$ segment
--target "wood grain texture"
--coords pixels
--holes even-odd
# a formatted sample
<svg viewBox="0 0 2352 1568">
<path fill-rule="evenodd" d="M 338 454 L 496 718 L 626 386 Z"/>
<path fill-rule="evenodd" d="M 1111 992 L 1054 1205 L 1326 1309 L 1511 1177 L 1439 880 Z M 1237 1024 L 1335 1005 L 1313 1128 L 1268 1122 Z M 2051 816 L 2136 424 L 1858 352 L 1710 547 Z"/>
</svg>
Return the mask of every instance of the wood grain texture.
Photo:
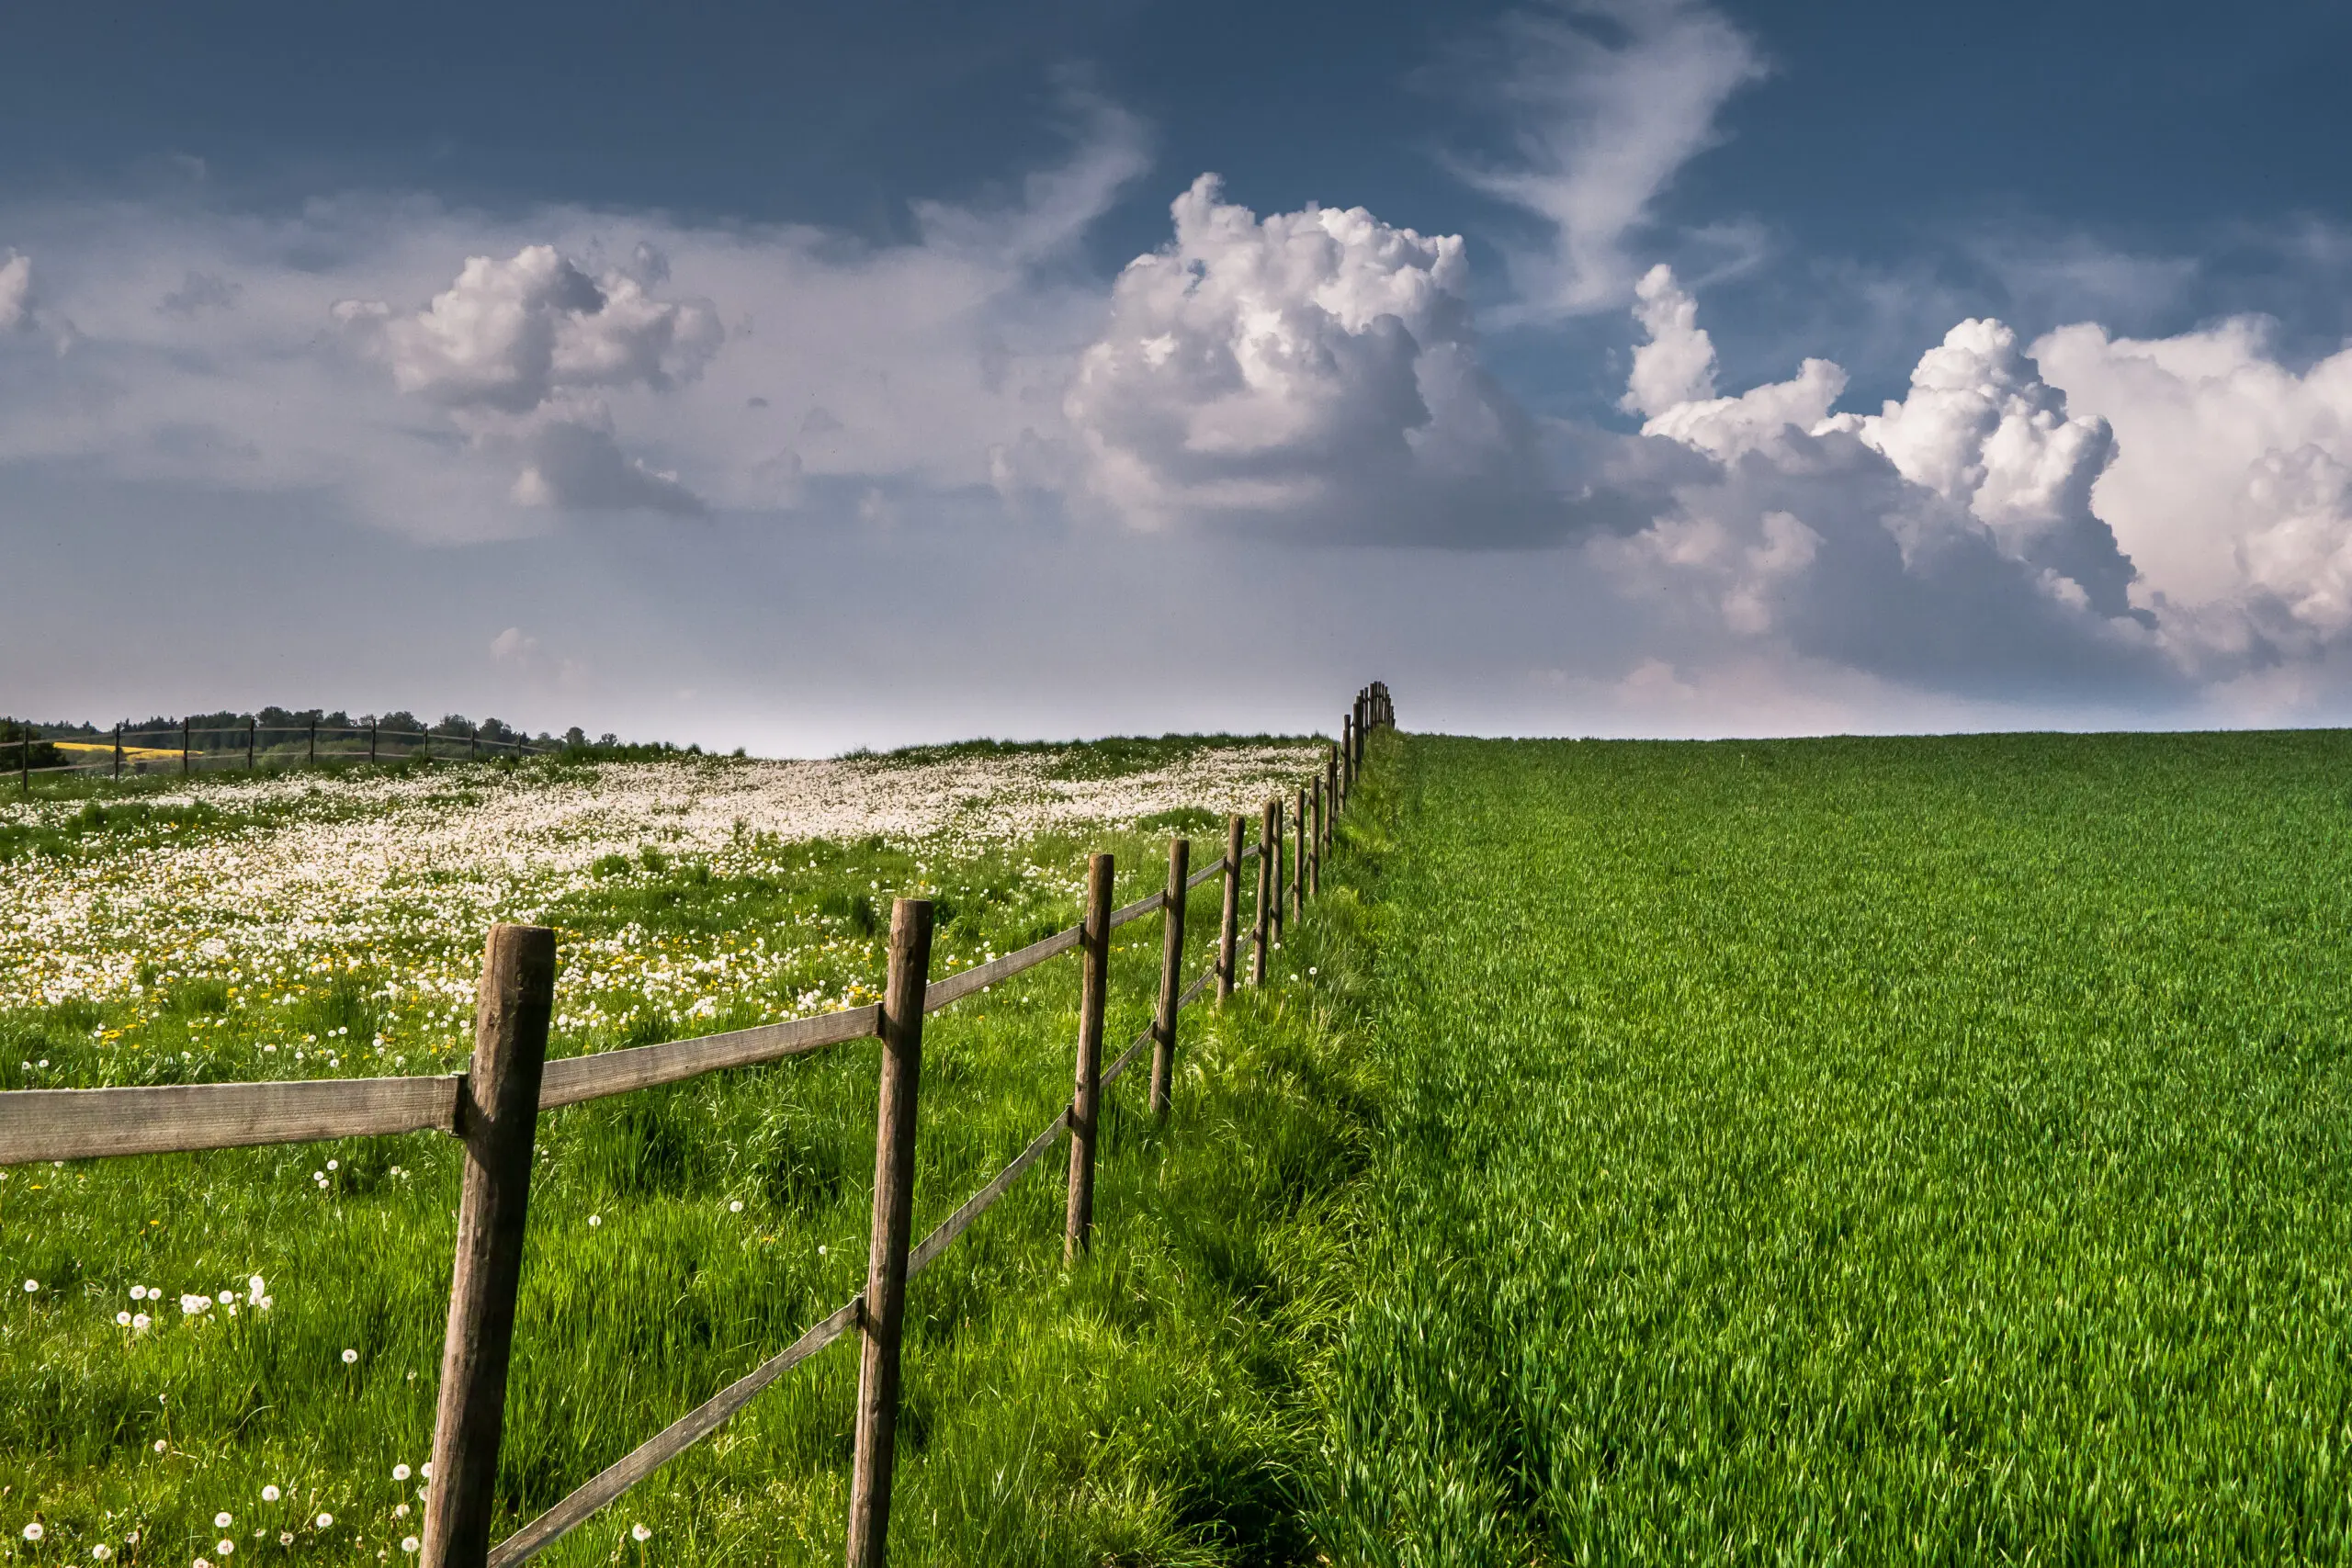
<svg viewBox="0 0 2352 1568">
<path fill-rule="evenodd" d="M 1244 859 L 1242 842 L 1246 827 L 1245 819 L 1238 812 L 1228 816 L 1227 852 L 1221 863 L 1223 876 L 1219 935 L 1215 969 L 1219 1004 L 1231 995 L 1235 984 L 1238 924 L 1240 894 L 1239 874 Z"/>
<path fill-rule="evenodd" d="M 1083 934 L 1082 925 L 1060 931 L 1031 945 L 931 985 L 926 992 L 926 1011 L 934 1011 L 979 990 L 1019 974 L 1078 946 Z"/>
<path fill-rule="evenodd" d="M 466 1146 L 451 1292 L 445 1336 L 421 1561 L 430 1568 L 484 1568 L 490 1545 L 541 1077 L 557 972 L 555 933 L 547 928 L 501 924 L 489 931 L 478 995 L 474 1051 L 457 1123 Z"/>
<path fill-rule="evenodd" d="M 43 1161 L 243 1146 L 430 1130 L 455 1132 L 462 1077 L 454 1076 L 0 1091 L 0 1166 Z"/>
<path fill-rule="evenodd" d="M 563 1059 L 546 1064 L 538 1105 L 546 1110 L 684 1079 L 709 1072 L 763 1063 L 849 1041 L 873 1037 L 879 1029 L 880 1007 L 873 1005 L 713 1035 Z"/>
<path fill-rule="evenodd" d="M 1091 1246 L 1094 1168 L 1099 1119 L 1102 1041 L 1107 992 L 1111 902 L 1114 881 L 1114 859 L 1109 853 L 1090 856 L 1082 967 L 1080 1027 L 1070 1116 L 1071 1137 L 1065 1238 L 1065 1262 L 1072 1262 Z"/>
<path fill-rule="evenodd" d="M 1226 861 L 1221 858 L 1191 874 L 1186 884 L 1187 893 L 1208 881 L 1222 875 L 1226 868 Z"/>
<path fill-rule="evenodd" d="M 877 1109 L 877 1141 L 859 1386 L 856 1404 L 846 1557 L 850 1568 L 881 1568 L 887 1560 L 887 1536 L 895 1468 L 895 1436 L 900 1393 L 900 1349 L 914 1179 L 924 1005 L 933 908 L 929 900 L 899 898 L 893 907 L 882 1022 L 883 1055 Z"/>
<path fill-rule="evenodd" d="M 854 1298 L 807 1332 L 790 1347 L 723 1390 L 603 1472 L 502 1543 L 489 1556 L 487 1568 L 516 1568 L 614 1501 L 662 1466 L 716 1430 L 780 1375 L 833 1342 L 858 1323 L 863 1295 Z"/>
<path fill-rule="evenodd" d="M 1170 1077 L 1176 1046 L 1185 929 L 1186 899 L 1190 842 L 1178 837 L 1170 845 L 1160 982 L 1152 1032 L 1155 1042 L 1148 1106 L 1155 1116 L 1164 1118 L 1169 1108 Z"/>
</svg>

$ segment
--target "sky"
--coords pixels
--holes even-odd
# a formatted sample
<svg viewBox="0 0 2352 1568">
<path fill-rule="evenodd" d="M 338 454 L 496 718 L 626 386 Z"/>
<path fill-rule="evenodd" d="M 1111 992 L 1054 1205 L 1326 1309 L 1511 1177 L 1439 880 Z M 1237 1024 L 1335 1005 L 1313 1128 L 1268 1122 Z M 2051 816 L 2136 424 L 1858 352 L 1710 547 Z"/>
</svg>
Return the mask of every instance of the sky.
<svg viewBox="0 0 2352 1568">
<path fill-rule="evenodd" d="M 1091 0 L 968 7 L 880 1 L 854 8 L 219 5 L 20 8 L 0 73 L 0 712 L 95 722 L 265 705 L 467 716 L 792 756 L 958 737 L 1331 729 L 1359 685 L 1385 679 L 1408 728 L 1497 734 L 1685 736 L 2342 724 L 2352 704 L 2352 97 L 2330 89 L 2352 35 L 2344 6 L 2272 0 L 2151 20 L 2123 5 L 1539 4 L 1400 7 Z"/>
</svg>

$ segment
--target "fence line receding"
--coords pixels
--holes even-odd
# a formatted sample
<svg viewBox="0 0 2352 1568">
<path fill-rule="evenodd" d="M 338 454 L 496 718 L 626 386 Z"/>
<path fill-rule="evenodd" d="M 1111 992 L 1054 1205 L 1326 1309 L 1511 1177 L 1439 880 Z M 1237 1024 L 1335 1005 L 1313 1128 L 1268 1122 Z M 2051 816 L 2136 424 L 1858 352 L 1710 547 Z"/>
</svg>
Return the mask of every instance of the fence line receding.
<svg viewBox="0 0 2352 1568">
<path fill-rule="evenodd" d="M 1280 942 L 1285 902 L 1298 919 L 1320 891 L 1322 865 L 1363 767 L 1368 732 L 1394 722 L 1385 686 L 1363 687 L 1315 777 L 1296 793 L 1295 850 L 1285 845 L 1283 796 L 1264 802 L 1257 842 L 1245 844 L 1247 818 L 1230 817 L 1224 854 L 1192 872 L 1189 840 L 1171 840 L 1166 887 L 1124 908 L 1112 908 L 1113 857 L 1091 856 L 1081 922 L 937 983 L 929 980 L 931 901 L 895 899 L 882 1003 L 704 1037 L 546 1061 L 556 969 L 555 932 L 546 928 L 494 925 L 487 939 L 469 1070 L 447 1076 L 0 1092 L 0 1166 L 438 1130 L 465 1140 L 466 1158 L 421 1560 L 429 1568 L 512 1568 L 532 1558 L 722 1425 L 773 1381 L 855 1328 L 863 1346 L 846 1548 L 851 1568 L 885 1562 L 899 1399 L 904 1291 L 1024 1174 L 1067 1138 L 1070 1145 L 1065 1256 L 1075 1262 L 1090 1246 L 1102 1098 L 1150 1050 L 1149 1112 L 1166 1112 L 1182 1011 L 1214 988 L 1219 1005 L 1235 987 L 1244 868 L 1255 861 L 1250 982 L 1265 983 L 1268 949 Z M 495 1546 L 489 1540 L 537 1116 L 560 1107 L 868 1038 L 883 1042 L 868 1285 L 771 1359 L 716 1393 Z M 912 1246 L 908 1223 L 918 1125 L 922 1026 L 926 1015 L 1074 950 L 1082 953 L 1080 1025 L 1071 1100 L 1002 1169 Z M 1106 1067 L 1100 1062 L 1111 931 L 1156 913 L 1167 920 L 1153 1021 Z M 1180 987 L 1187 894 L 1212 879 L 1222 883 L 1221 926 L 1213 964 Z"/>
</svg>

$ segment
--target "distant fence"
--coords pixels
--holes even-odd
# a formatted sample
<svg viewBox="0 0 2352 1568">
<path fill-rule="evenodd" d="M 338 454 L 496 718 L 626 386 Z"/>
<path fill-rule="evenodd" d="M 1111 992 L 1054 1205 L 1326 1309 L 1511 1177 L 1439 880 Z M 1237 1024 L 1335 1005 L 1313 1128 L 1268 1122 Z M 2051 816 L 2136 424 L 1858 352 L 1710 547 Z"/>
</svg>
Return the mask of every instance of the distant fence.
<svg viewBox="0 0 2352 1568">
<path fill-rule="evenodd" d="M 1303 919 L 1363 761 L 1368 732 L 1394 722 L 1385 686 L 1362 690 L 1320 771 L 1295 794 L 1295 829 L 1284 832 L 1293 802 L 1278 795 L 1262 804 L 1257 843 L 1245 845 L 1247 818 L 1229 817 L 1224 855 L 1195 873 L 1187 839 L 1171 840 L 1164 890 L 1114 909 L 1113 856 L 1091 855 L 1081 923 L 936 983 L 930 980 L 931 901 L 899 897 L 893 907 L 881 1003 L 684 1041 L 546 1061 L 557 964 L 555 933 L 548 928 L 496 925 L 488 933 L 469 1070 L 448 1076 L 0 1092 L 0 1166 L 438 1130 L 463 1139 L 466 1156 L 422 1547 L 427 1568 L 511 1568 L 530 1559 L 719 1427 L 771 1382 L 855 1327 L 863 1337 L 846 1548 L 850 1568 L 876 1568 L 884 1562 L 893 1472 L 905 1289 L 1058 1142 L 1069 1139 L 1064 1258 L 1072 1262 L 1090 1247 L 1101 1099 L 1151 1046 L 1148 1110 L 1159 1118 L 1169 1110 L 1180 1013 L 1214 985 L 1220 1004 L 1236 988 L 1244 865 L 1255 863 L 1250 983 L 1261 986 L 1286 913 Z M 493 1548 L 494 1490 L 538 1112 L 870 1037 L 882 1042 L 867 1286 L 776 1355 L 712 1396 Z M 1080 955 L 1080 1025 L 1071 1102 L 1002 1169 L 916 1245 L 909 1246 L 924 1016 L 1075 949 Z M 1164 916 L 1162 960 L 1153 1022 L 1106 1068 L 1101 1064 L 1112 931 L 1158 912 Z M 1212 877 L 1223 884 L 1216 959 L 1187 986 L 1182 978 L 1187 895 Z"/>
<path fill-rule="evenodd" d="M 30 780 L 35 774 L 85 773 L 110 774 L 232 770 L 257 771 L 259 767 L 472 760 L 482 757 L 548 754 L 561 749 L 503 737 L 484 737 L 476 725 L 464 733 L 382 728 L 375 720 L 364 725 L 323 725 L 314 719 L 293 725 L 262 725 L 250 718 L 244 726 L 195 726 L 187 719 L 175 726 L 132 728 L 119 725 L 104 739 L 37 736 L 28 724 L 19 738 L 0 743 L 0 758 L 15 750 L 21 794 L 29 794 Z M 78 760 L 35 768 L 31 764 L 35 751 L 41 747 L 74 755 Z"/>
</svg>

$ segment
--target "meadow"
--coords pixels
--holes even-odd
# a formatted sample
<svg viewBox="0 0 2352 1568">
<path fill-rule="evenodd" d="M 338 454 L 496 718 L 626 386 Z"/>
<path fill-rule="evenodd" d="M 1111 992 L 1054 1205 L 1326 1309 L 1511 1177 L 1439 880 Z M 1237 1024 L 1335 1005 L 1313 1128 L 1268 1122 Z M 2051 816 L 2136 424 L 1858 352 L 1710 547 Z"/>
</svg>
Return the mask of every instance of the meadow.
<svg viewBox="0 0 2352 1568">
<path fill-rule="evenodd" d="M 1159 886 L 1171 833 L 1220 848 L 1224 817 L 1308 775 L 1319 745 L 1164 741 L 1084 748 L 965 748 L 792 765 L 703 759 L 578 766 L 559 761 L 198 780 L 79 781 L 0 814 L 0 1088 L 448 1071 L 462 1064 L 482 928 L 494 918 L 540 920 L 560 933 L 555 1055 L 703 1033 L 873 998 L 891 895 L 935 900 L 935 975 L 978 963 L 1074 920 L 1086 852 L 1116 852 L 1122 900 Z M 1369 1102 L 1330 1018 L 1348 977 L 1292 942 L 1266 989 L 1187 1012 L 1172 1118 L 1154 1126 L 1134 1077 L 1109 1096 L 1091 1260 L 1063 1268 L 1057 1159 L 1020 1185 L 911 1293 L 894 1551 L 904 1562 L 1233 1562 L 1297 1546 L 1286 1481 L 1310 1451 L 1306 1357 L 1336 1313 L 1336 1195 L 1363 1160 Z M 447 1294 L 460 1149 L 421 1135 L 17 1168 L 0 1175 L 0 1561 L 396 1562 L 416 1535 Z M 865 1043 L 553 1112 L 542 1120 L 502 1476 L 504 1533 L 787 1342 L 863 1283 L 874 1135 L 875 1047 Z M 856 1356 L 839 1348 L 787 1376 L 719 1434 L 546 1555 L 543 1562 L 838 1562 Z M 936 1016 L 928 1031 L 915 1216 L 918 1234 L 976 1189 L 1068 1100 L 1078 971 L 1052 964 Z M 1118 933 L 1108 1039 L 1122 1045 L 1146 1020 L 1160 950 L 1157 919 Z M 1196 970 L 1215 941 L 1215 886 L 1193 894 Z M 1345 931 L 1358 911 L 1333 897 L 1325 926 Z"/>
<path fill-rule="evenodd" d="M 2346 1562 L 2352 1552 L 2352 735 L 2303 733 L 1623 744 L 1374 739 L 1398 851 L 1362 866 L 1376 961 L 1361 1000 L 1364 1045 L 1385 1089 L 1371 1166 L 1356 1187 L 1345 1322 L 1326 1369 L 1310 1528 L 1332 1561 L 1377 1563 Z"/>
<path fill-rule="evenodd" d="M 910 1563 L 2352 1562 L 2352 1003 L 2341 912 L 2352 877 L 2352 736 L 2330 733 L 1675 743 L 1487 742 L 1381 733 L 1319 900 L 1257 991 L 1187 1015 L 1174 1117 L 1155 1128 L 1132 1077 L 1112 1095 L 1091 1258 L 1063 1268 L 1057 1159 L 1017 1189 L 913 1289 L 893 1551 Z M 1304 771 L 1295 747 L 1126 741 L 1078 749 L 972 746 L 794 766 L 704 760 L 134 784 L 0 814 L 0 1084 L 446 1069 L 456 1063 L 482 922 L 537 917 L 563 932 L 558 1053 L 707 1032 L 871 997 L 891 891 L 939 900 L 942 974 L 1069 921 L 1085 850 L 1116 851 L 1122 899 L 1158 886 L 1168 833 L 1214 844 L 1216 821 Z M 0 1268 L 36 1285 L 0 1306 L 0 1550 L 12 1562 L 395 1562 L 413 1525 L 447 1280 L 456 1145 L 425 1136 L 14 1170 L 0 1185 Z M 509 1529 L 847 1298 L 862 1278 L 872 1150 L 874 1052 L 864 1044 L 554 1113 L 544 1122 L 502 1490 Z M 839 1561 L 855 1358 L 837 1349 L 786 1376 L 726 1429 L 549 1553 L 552 1563 Z M 934 1017 L 927 1043 L 916 1228 L 940 1218 L 1040 1127 L 1068 1093 L 1076 973 L 1052 964 Z M 1116 939 L 1110 1041 L 1141 1026 L 1159 943 L 1152 920 Z"/>
</svg>

